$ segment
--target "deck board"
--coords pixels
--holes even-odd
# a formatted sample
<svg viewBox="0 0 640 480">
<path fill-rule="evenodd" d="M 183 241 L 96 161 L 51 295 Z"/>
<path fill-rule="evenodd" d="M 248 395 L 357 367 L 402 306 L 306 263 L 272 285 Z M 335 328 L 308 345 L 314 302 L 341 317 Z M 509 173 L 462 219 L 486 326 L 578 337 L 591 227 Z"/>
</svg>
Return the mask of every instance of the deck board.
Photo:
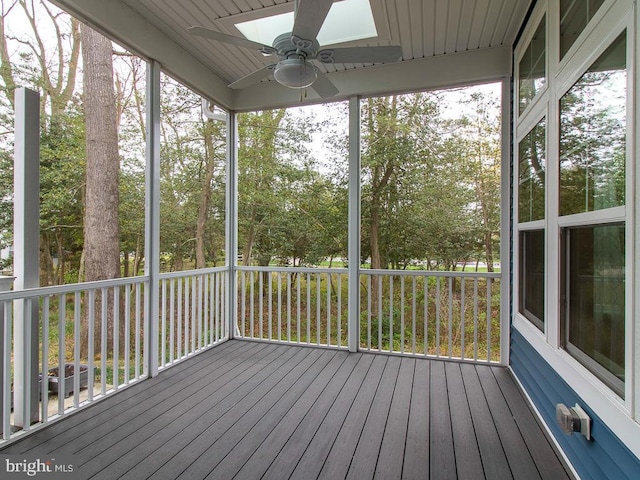
<svg viewBox="0 0 640 480">
<path fill-rule="evenodd" d="M 204 428 L 230 421 L 243 415 L 242 409 L 253 397 L 245 395 L 253 391 L 261 391 L 288 373 L 286 369 L 287 364 L 291 365 L 296 356 L 284 347 L 273 351 L 274 358 L 268 357 L 256 363 L 242 376 L 239 368 L 232 370 L 229 375 L 238 374 L 239 378 L 232 380 L 219 389 L 220 380 L 212 380 L 208 387 L 201 391 L 187 390 L 183 392 L 184 398 L 166 399 L 169 404 L 179 402 L 177 408 L 164 411 L 162 416 L 154 418 L 147 424 L 136 422 L 132 425 L 123 425 L 117 435 L 111 435 L 111 444 L 108 449 L 93 453 L 98 448 L 108 441 L 102 440 L 91 445 L 93 451 L 89 453 L 84 449 L 78 452 L 88 465 L 81 465 L 91 474 L 102 474 L 96 478 L 112 478 L 121 471 L 125 472 L 148 455 L 153 455 L 161 462 L 173 457 L 176 453 L 176 446 L 183 442 L 187 444 L 192 443 Z M 298 359 L 303 366 L 308 359 L 307 356 Z M 214 376 L 215 372 L 205 372 Z M 161 458 L 156 457 L 158 453 L 162 454 Z M 264 382 L 260 377 L 265 375 Z M 252 405 L 247 405 L 249 411 Z"/>
<path fill-rule="evenodd" d="M 344 351 L 232 340 L 162 371 L 157 377 L 133 384 L 118 393 L 6 446 L 0 454 L 68 454 L 83 478 L 102 479 L 306 479 L 415 479 L 420 478 L 555 479 L 570 478 L 510 373 L 504 368 L 370 353 L 351 354 Z"/>
<path fill-rule="evenodd" d="M 382 378 L 372 404 L 350 465 L 346 478 L 356 480 L 364 478 L 373 478 L 382 441 L 389 414 L 394 389 L 400 369 L 401 359 L 397 357 L 389 357 Z"/>
<path fill-rule="evenodd" d="M 431 369 L 430 396 L 430 461 L 429 470 L 430 478 L 434 480 L 456 478 L 456 466 L 451 417 L 458 413 L 451 411 L 446 384 L 445 362 L 434 362 Z"/>
<path fill-rule="evenodd" d="M 469 403 L 474 428 L 481 456 L 485 478 L 500 480 L 513 478 L 505 455 L 503 445 L 495 426 L 490 410 L 479 380 L 476 366 L 464 364 L 460 366 L 468 397 L 472 400 Z"/>
<path fill-rule="evenodd" d="M 505 453 L 511 469 L 514 479 L 535 480 L 539 480 L 540 476 L 513 417 L 499 388 L 491 369 L 478 369 L 477 371 L 488 403 L 491 408 L 492 417 L 501 440 L 503 444 Z"/>
<path fill-rule="evenodd" d="M 484 478 L 478 443 L 473 426 L 469 404 L 473 399 L 468 399 L 464 385 L 460 368 L 460 364 L 451 362 L 444 365 L 447 379 L 447 390 L 451 413 L 451 419 L 457 475 L 461 478 L 472 480 Z"/>
<path fill-rule="evenodd" d="M 412 388 L 414 379 L 415 361 L 408 358 L 403 358 L 400 367 L 393 394 L 390 410 L 382 440 L 381 446 L 376 465 L 374 478 L 381 480 L 401 479 L 410 405 Z"/>
<path fill-rule="evenodd" d="M 389 358 L 384 356 L 377 356 L 373 361 L 372 367 L 369 371 L 340 429 L 337 433 L 331 449 L 320 470 L 319 478 L 334 478 L 338 479 L 345 478 L 349 469 L 353 455 L 358 444 L 370 409 L 384 373 L 384 369 Z M 314 477 L 304 476 L 307 472 L 297 468 L 290 478 L 302 480 Z M 313 462 L 312 455 L 307 455 L 308 462 Z M 278 479 L 274 474 L 273 479 Z"/>
<path fill-rule="evenodd" d="M 281 435 L 286 442 L 274 455 L 252 456 L 249 461 L 238 473 L 238 478 L 261 478 L 263 473 L 267 473 L 264 478 L 288 478 L 295 468 L 298 475 L 304 478 L 316 478 L 322 466 L 320 459 L 326 458 L 335 438 L 335 432 L 341 425 L 358 392 L 361 385 L 370 369 L 373 360 L 373 356 L 361 356 L 350 377 L 338 393 L 328 392 L 327 397 L 312 407 L 295 429 L 290 436 L 281 431 L 274 431 L 274 436 Z M 265 449 L 273 449 L 279 446 L 275 437 L 272 441 L 264 443 Z M 301 459 L 297 462 L 291 462 L 291 458 Z M 249 476 L 249 471 L 255 472 L 256 476 Z M 275 459 L 270 463 L 266 460 Z"/>
<path fill-rule="evenodd" d="M 430 362 L 426 361 L 415 363 L 414 379 L 412 391 L 404 455 L 404 461 L 402 475 L 403 480 L 408 480 L 425 477 L 425 472 L 429 472 L 429 406 Z"/>
</svg>

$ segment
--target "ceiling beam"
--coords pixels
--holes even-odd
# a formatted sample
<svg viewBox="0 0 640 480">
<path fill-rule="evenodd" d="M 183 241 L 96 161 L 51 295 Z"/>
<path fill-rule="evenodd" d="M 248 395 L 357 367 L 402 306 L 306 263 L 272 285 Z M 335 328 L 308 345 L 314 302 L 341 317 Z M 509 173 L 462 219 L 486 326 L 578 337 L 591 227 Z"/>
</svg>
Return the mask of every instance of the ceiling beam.
<svg viewBox="0 0 640 480">
<path fill-rule="evenodd" d="M 53 3 L 129 50 L 133 53 L 160 63 L 163 71 L 167 73 L 195 91 L 215 102 L 219 106 L 228 109 L 232 108 L 232 91 L 227 86 L 226 82 L 189 52 L 180 46 L 176 42 L 141 15 L 119 0 L 52 0 Z"/>
<path fill-rule="evenodd" d="M 340 91 L 338 95 L 328 100 L 334 101 L 344 100 L 352 96 L 369 96 L 429 90 L 488 82 L 510 76 L 511 72 L 511 47 L 493 47 L 400 62 L 401 63 L 381 65 L 332 73 L 327 75 Z M 305 104 L 321 103 L 323 101 L 310 87 L 306 92 L 307 97 L 301 100 L 300 95 L 301 91 L 284 87 L 273 81 L 268 81 L 246 89 L 234 91 L 232 105 L 234 111 L 248 111 Z"/>
</svg>

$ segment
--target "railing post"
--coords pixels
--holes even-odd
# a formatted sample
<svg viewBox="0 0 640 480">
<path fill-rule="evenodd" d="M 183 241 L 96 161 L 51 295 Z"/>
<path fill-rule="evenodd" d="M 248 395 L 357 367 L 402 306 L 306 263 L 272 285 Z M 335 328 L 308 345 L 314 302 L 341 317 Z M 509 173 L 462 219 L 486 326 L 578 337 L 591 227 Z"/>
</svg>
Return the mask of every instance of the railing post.
<svg viewBox="0 0 640 480">
<path fill-rule="evenodd" d="M 349 195 L 348 206 L 349 210 L 348 229 L 348 341 L 349 352 L 357 352 L 359 348 L 360 304 L 359 278 L 360 274 L 360 193 L 361 188 L 360 171 L 360 99 L 354 96 L 349 99 Z"/>
<path fill-rule="evenodd" d="M 4 433 L 5 413 L 8 420 L 10 397 L 5 398 L 5 392 L 4 387 L 10 388 L 10 382 L 5 380 L 4 376 L 5 356 L 5 335 L 9 335 L 11 332 L 5 332 L 4 302 L 0 302 L 0 403 L 3 407 L 0 410 L 0 414 L 2 418 L 0 421 L 0 436 Z M 11 290 L 10 289 L 15 277 L 5 276 L 0 276 L 0 292 Z M 7 406 L 7 412 L 4 411 L 5 402 Z M 8 319 L 9 323 L 12 319 Z"/>
<path fill-rule="evenodd" d="M 144 353 L 148 375 L 152 377 L 158 375 L 159 365 L 159 342 L 158 338 L 159 332 L 158 320 L 159 316 L 159 266 L 160 258 L 159 254 L 160 236 L 160 64 L 153 60 L 148 63 L 147 70 L 147 151 L 145 179 L 145 274 L 148 278 L 148 287 L 147 304 L 144 310 L 146 343 L 148 347 Z"/>
<path fill-rule="evenodd" d="M 238 150 L 237 113 L 229 112 L 227 116 L 227 149 L 226 182 L 226 261 L 228 268 L 228 276 L 226 306 L 226 313 L 228 337 L 233 339 L 237 334 L 237 267 L 238 245 L 237 237 L 238 217 L 237 211 L 238 197 L 238 176 L 237 172 Z"/>
<path fill-rule="evenodd" d="M 14 285 L 15 290 L 39 287 L 39 183 L 40 97 L 38 92 L 24 88 L 17 88 L 15 92 L 14 200 L 14 268 L 13 272 L 16 277 Z M 14 309 L 14 424 L 28 429 L 31 423 L 38 421 L 38 360 L 39 356 L 38 325 L 38 302 L 34 300 L 15 300 Z"/>
</svg>

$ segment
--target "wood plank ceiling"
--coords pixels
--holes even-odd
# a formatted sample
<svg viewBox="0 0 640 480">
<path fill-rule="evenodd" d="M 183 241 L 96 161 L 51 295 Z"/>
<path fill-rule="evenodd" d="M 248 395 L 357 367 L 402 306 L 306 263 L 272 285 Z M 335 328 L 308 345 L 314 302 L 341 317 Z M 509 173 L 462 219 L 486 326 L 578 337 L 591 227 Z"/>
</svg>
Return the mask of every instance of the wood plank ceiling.
<svg viewBox="0 0 640 480">
<path fill-rule="evenodd" d="M 446 78 L 432 81 L 423 72 L 431 69 L 424 67 L 403 68 L 427 60 L 462 53 L 475 53 L 493 49 L 503 47 L 507 73 L 510 73 L 511 48 L 532 0 L 370 0 L 379 37 L 349 44 L 354 46 L 375 45 L 401 45 L 403 61 L 393 67 L 397 70 L 395 78 L 401 79 L 415 75 L 425 77 L 412 82 L 401 80 L 397 86 L 398 90 L 422 85 L 426 88 L 446 82 Z M 293 0 L 191 0 L 180 2 L 173 0 L 121 0 L 108 3 L 113 10 L 118 5 L 142 18 L 214 74 L 221 84 L 229 84 L 273 61 L 257 52 L 188 34 L 187 27 L 198 25 L 238 36 L 234 23 L 293 10 Z M 393 76 L 389 76 L 390 69 L 385 70 L 381 80 L 386 86 L 377 85 L 372 78 L 378 75 L 363 76 L 352 72 L 379 66 L 359 64 L 328 65 L 319 66 L 345 95 L 395 90 Z M 273 88 L 274 81 L 265 79 L 262 83 L 263 93 L 256 88 L 252 99 L 243 101 L 244 91 L 227 92 L 228 104 L 238 103 L 240 109 L 256 107 L 260 98 L 271 97 L 274 104 L 290 103 L 297 96 L 290 93 L 278 101 L 279 91 Z M 111 21 L 112 13 L 94 13 L 89 5 L 96 4 L 96 10 L 101 8 L 97 1 L 53 0 L 64 8 L 66 3 L 76 14 L 86 13 L 85 20 L 91 23 Z M 476 63 L 481 67 L 488 57 L 478 56 L 478 61 L 470 63 L 469 56 L 459 55 L 461 66 L 452 65 L 448 63 L 436 63 L 438 69 L 469 71 L 470 83 L 490 76 L 490 72 L 474 76 L 471 71 Z M 101 29 L 127 46 L 131 45 L 116 26 L 110 27 L 103 24 Z M 189 82 L 187 73 L 183 72 L 176 75 L 198 89 L 195 82 Z M 451 83 L 461 83 L 461 79 L 451 78 Z"/>
</svg>

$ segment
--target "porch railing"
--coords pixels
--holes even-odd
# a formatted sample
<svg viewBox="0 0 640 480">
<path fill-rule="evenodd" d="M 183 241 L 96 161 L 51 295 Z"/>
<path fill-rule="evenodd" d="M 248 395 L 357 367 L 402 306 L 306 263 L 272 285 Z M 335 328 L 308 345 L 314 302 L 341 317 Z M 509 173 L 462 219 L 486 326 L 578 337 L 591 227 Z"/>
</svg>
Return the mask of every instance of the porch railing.
<svg viewBox="0 0 640 480">
<path fill-rule="evenodd" d="M 42 425 L 148 376 L 150 350 L 148 333 L 150 325 L 146 307 L 149 300 L 149 278 L 145 276 L 17 291 L 0 292 L 1 374 L 2 419 L 0 423 L 1 443 L 38 424 Z M 485 362 L 500 361 L 500 274 L 492 273 L 362 270 L 360 276 L 359 350 Z M 235 336 L 277 342 L 347 348 L 349 335 L 347 269 L 256 267 L 237 267 L 236 324 Z M 229 338 L 229 271 L 226 267 L 160 274 L 158 292 L 158 364 L 164 368 Z M 38 327 L 25 329 L 28 339 L 16 346 L 14 336 L 16 325 L 33 316 L 35 310 Z M 17 423 L 14 407 L 23 414 Z M 50 383 L 58 393 L 49 394 Z M 33 361 L 33 350 L 39 353 Z"/>
<path fill-rule="evenodd" d="M 501 353 L 500 273 L 399 270 L 363 270 L 360 275 L 359 350 L 485 362 L 499 362 Z M 288 343 L 319 345 L 341 348 L 348 348 L 348 286 L 347 269 L 266 267 L 238 267 L 237 321 L 239 337 Z"/>
<path fill-rule="evenodd" d="M 238 267 L 238 293 L 237 322 L 239 337 L 279 342 L 347 348 L 347 269 L 313 268 L 258 267 Z"/>
<path fill-rule="evenodd" d="M 499 362 L 501 358 L 500 274 L 478 272 L 361 270 L 361 291 L 360 346 L 362 350 L 392 352 L 437 358 L 458 359 L 479 362 Z"/>
<path fill-rule="evenodd" d="M 163 368 L 216 344 L 228 338 L 227 303 L 228 267 L 215 268 L 160 274 L 159 355 L 159 367 Z"/>
<path fill-rule="evenodd" d="M 2 358 L 0 362 L 2 408 L 0 425 L 1 443 L 31 429 L 36 423 L 40 426 L 148 376 L 150 348 L 148 335 L 150 323 L 146 308 L 149 298 L 149 278 L 145 276 L 16 291 L 0 292 L 0 333 Z M 161 274 L 159 283 L 158 358 L 161 369 L 228 338 L 226 298 L 228 269 L 220 268 Z M 15 344 L 14 334 L 17 323 L 33 317 L 36 308 L 37 331 L 26 330 L 32 341 L 24 340 L 24 348 Z M 35 348 L 38 353 L 35 362 L 31 353 Z"/>
</svg>

